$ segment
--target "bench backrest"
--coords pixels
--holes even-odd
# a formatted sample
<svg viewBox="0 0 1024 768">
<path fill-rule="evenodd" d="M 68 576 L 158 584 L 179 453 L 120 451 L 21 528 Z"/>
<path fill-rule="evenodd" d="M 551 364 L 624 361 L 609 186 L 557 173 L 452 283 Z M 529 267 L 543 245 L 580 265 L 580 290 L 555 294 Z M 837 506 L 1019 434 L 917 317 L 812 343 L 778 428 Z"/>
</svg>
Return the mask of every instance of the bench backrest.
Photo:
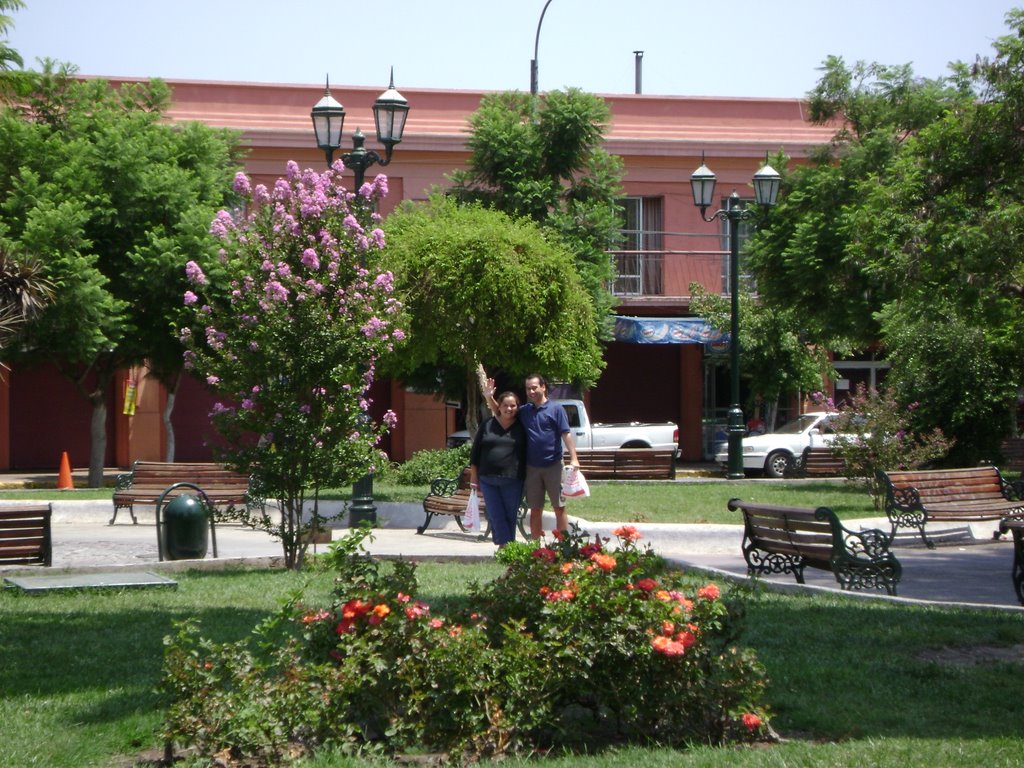
<svg viewBox="0 0 1024 768">
<path fill-rule="evenodd" d="M 1002 466 L 1010 470 L 1024 472 L 1024 438 L 1019 437 L 1017 438 L 1008 438 L 1001 443 L 1000 450 L 1002 457 Z"/>
<path fill-rule="evenodd" d="M 0 507 L 0 564 L 40 564 L 50 567 L 52 560 L 51 525 L 51 506 L 47 505 Z"/>
<path fill-rule="evenodd" d="M 629 448 L 622 448 L 614 450 L 591 450 L 577 449 L 577 456 L 584 475 L 591 479 L 630 478 L 641 479 L 671 479 L 675 477 L 675 449 Z"/>
<path fill-rule="evenodd" d="M 246 487 L 249 481 L 246 476 L 215 463 L 186 463 L 137 461 L 133 464 L 131 487 L 165 487 L 180 482 L 189 482 L 201 486 L 211 486 Z"/>
<path fill-rule="evenodd" d="M 845 460 L 834 453 L 830 446 L 810 446 L 804 449 L 801 461 L 804 472 L 809 475 L 833 475 L 842 474 L 845 468 Z"/>
<path fill-rule="evenodd" d="M 821 509 L 784 507 L 746 502 L 732 498 L 728 503 L 729 510 L 741 509 L 744 517 L 745 536 L 752 545 L 768 551 L 802 557 L 811 564 L 828 569 L 833 549 L 834 531 L 831 512 L 827 515 L 821 513 Z"/>
<path fill-rule="evenodd" d="M 916 489 L 922 504 L 983 500 L 1003 499 L 1003 481 L 998 469 L 992 466 L 939 470 L 916 470 L 880 472 L 879 474 L 887 479 L 890 486 L 889 491 L 910 488 Z"/>
</svg>

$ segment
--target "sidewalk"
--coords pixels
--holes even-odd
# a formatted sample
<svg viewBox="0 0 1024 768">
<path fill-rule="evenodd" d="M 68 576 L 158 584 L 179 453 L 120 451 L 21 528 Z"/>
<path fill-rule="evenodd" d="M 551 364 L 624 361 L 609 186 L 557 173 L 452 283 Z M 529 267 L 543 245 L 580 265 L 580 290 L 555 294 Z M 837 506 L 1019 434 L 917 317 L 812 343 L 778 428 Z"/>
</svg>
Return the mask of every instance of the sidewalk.
<svg viewBox="0 0 1024 768">
<path fill-rule="evenodd" d="M 53 567 L 49 569 L 0 566 L 0 576 L 129 570 L 168 571 L 242 563 L 266 566 L 281 566 L 281 544 L 267 534 L 232 524 L 216 525 L 217 560 L 213 558 L 212 541 L 205 561 L 159 562 L 155 521 L 152 509 L 137 510 L 138 524 L 134 525 L 123 511 L 115 525 L 107 525 L 112 511 L 109 501 L 65 501 L 53 500 Z M 927 550 L 913 537 L 901 537 L 894 549 L 904 569 L 897 600 L 987 606 L 1023 612 L 1012 586 L 1013 545 L 1009 540 L 992 541 L 993 523 L 970 526 L 948 527 L 951 535 L 935 550 Z M 373 555 L 421 560 L 452 560 L 492 559 L 495 549 L 491 542 L 460 531 L 453 521 L 438 517 L 422 536 L 414 531 L 424 517 L 418 504 L 378 504 L 378 525 L 366 547 Z M 679 566 L 700 569 L 714 578 L 746 580 L 746 566 L 741 553 L 742 525 L 666 525 L 635 523 L 643 538 L 639 541 Z M 778 590 L 837 590 L 838 586 L 830 573 L 809 569 L 805 572 L 806 586 L 797 585 L 792 575 L 768 576 L 760 581 Z M 608 538 L 620 523 L 595 523 L 577 520 L 582 530 Z M 860 526 L 889 528 L 884 518 L 854 521 Z M 852 591 L 844 594 L 875 599 L 890 599 L 881 592 Z M 340 527 L 331 532 L 336 540 L 348 531 Z M 554 518 L 548 513 L 545 528 L 553 528 Z M 929 534 L 937 534 L 941 526 L 935 526 Z"/>
</svg>

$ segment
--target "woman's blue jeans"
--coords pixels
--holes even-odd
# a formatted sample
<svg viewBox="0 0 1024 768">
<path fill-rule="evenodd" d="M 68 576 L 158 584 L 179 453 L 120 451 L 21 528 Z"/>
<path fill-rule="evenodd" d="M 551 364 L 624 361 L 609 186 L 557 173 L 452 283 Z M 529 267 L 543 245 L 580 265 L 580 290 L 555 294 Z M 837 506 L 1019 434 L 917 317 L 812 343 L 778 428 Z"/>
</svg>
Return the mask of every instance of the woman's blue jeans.
<svg viewBox="0 0 1024 768">
<path fill-rule="evenodd" d="M 486 507 L 486 513 L 490 523 L 493 540 L 496 545 L 501 546 L 514 540 L 519 509 L 523 495 L 523 480 L 493 476 L 480 476 L 480 487 Z"/>
</svg>

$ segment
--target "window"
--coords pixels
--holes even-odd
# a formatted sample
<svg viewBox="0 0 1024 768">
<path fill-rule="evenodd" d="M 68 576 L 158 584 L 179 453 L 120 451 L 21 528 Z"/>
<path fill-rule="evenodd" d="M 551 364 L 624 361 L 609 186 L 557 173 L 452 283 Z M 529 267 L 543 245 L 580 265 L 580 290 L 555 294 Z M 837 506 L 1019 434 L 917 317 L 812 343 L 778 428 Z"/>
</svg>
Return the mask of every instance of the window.
<svg viewBox="0 0 1024 768">
<path fill-rule="evenodd" d="M 720 220 L 721 232 L 721 245 L 723 253 L 722 264 L 722 295 L 730 294 L 729 278 L 731 251 L 729 223 L 727 220 Z M 742 289 L 745 285 L 749 290 L 754 291 L 752 278 L 742 271 L 742 254 L 746 243 L 753 231 L 753 223 L 749 220 L 739 220 L 737 229 L 740 260 L 740 269 L 739 278 Z M 755 204 L 753 199 L 741 199 L 738 206 L 742 210 Z M 728 198 L 723 198 L 721 204 L 721 210 L 727 210 L 729 205 Z"/>
<path fill-rule="evenodd" d="M 662 269 L 663 265 L 662 199 L 653 197 L 630 197 L 619 201 L 624 213 L 623 240 L 623 249 L 615 254 L 616 278 L 612 291 L 615 295 L 624 296 L 659 295 L 663 293 Z"/>
</svg>

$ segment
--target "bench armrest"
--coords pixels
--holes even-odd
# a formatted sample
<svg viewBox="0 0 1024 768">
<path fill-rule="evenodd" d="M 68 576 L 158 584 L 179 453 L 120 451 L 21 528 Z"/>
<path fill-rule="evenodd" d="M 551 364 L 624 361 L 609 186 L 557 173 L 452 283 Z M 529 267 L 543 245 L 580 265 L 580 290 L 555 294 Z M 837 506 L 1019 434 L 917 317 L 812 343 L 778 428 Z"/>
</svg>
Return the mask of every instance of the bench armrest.
<svg viewBox="0 0 1024 768">
<path fill-rule="evenodd" d="M 428 496 L 452 496 L 458 488 L 458 478 L 436 478 L 431 481 L 430 491 Z"/>
<path fill-rule="evenodd" d="M 127 473 L 120 473 L 115 476 L 115 490 L 127 490 L 131 488 L 133 480 L 133 475 L 132 471 Z"/>
</svg>

